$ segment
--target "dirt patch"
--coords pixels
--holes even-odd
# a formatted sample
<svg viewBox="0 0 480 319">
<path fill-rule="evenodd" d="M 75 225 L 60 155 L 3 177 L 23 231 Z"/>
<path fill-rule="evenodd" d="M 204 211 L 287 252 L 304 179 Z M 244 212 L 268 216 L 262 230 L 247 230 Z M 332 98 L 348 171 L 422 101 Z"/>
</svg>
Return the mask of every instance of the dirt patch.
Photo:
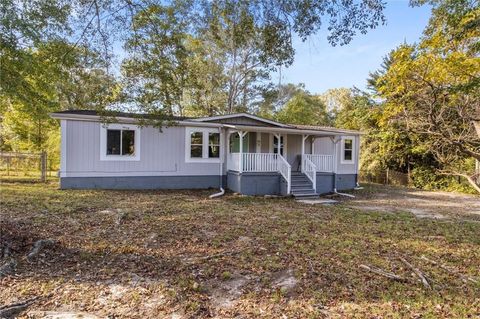
<svg viewBox="0 0 480 319">
<path fill-rule="evenodd" d="M 378 185 L 368 185 L 365 189 L 355 193 L 356 198 L 351 200 L 347 199 L 342 200 L 350 207 L 367 211 L 374 211 L 390 213 L 409 212 L 418 218 L 447 219 L 453 218 L 470 219 L 476 220 L 476 217 L 470 218 L 479 214 L 480 208 L 480 196 L 455 193 L 425 191 L 396 187 L 385 187 Z"/>
<path fill-rule="evenodd" d="M 290 294 L 298 284 L 298 280 L 295 277 L 292 269 L 288 269 L 288 270 L 281 271 L 277 273 L 273 276 L 274 279 L 272 284 L 273 288 L 279 289 L 285 294 Z"/>
<path fill-rule="evenodd" d="M 237 299 L 239 299 L 242 294 L 242 288 L 249 282 L 250 278 L 246 276 L 236 275 L 231 278 L 227 280 L 211 283 L 210 293 L 212 304 L 216 309 L 224 309 L 231 308 L 235 303 Z"/>
</svg>

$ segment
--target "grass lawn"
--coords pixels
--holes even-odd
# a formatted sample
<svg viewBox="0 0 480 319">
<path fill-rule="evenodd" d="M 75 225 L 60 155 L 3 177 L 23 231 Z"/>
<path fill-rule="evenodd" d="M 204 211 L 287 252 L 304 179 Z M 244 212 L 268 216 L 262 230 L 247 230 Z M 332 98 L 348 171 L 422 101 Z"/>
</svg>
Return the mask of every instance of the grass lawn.
<svg viewBox="0 0 480 319">
<path fill-rule="evenodd" d="M 56 183 L 42 184 L 2 183 L 0 187 L 0 232 L 2 246 L 9 244 L 17 266 L 15 272 L 0 278 L 0 306 L 35 296 L 46 296 L 30 306 L 22 315 L 34 317 L 45 311 L 72 311 L 112 318 L 366 318 L 475 318 L 480 316 L 480 224 L 477 220 L 416 218 L 411 212 L 385 212 L 356 209 L 354 200 L 332 206 L 312 206 L 281 198 L 260 198 L 229 195 L 213 200 L 206 199 L 212 191 L 60 191 Z M 26 258 L 34 242 L 40 239 L 54 239 L 55 245 L 46 248 L 32 260 Z M 403 277 L 403 281 L 392 280 L 360 268 L 361 264 L 376 267 Z M 426 275 L 433 289 L 424 287 L 412 270 L 398 258 L 403 257 Z M 426 260 L 422 256 L 443 265 L 436 265 Z"/>
</svg>

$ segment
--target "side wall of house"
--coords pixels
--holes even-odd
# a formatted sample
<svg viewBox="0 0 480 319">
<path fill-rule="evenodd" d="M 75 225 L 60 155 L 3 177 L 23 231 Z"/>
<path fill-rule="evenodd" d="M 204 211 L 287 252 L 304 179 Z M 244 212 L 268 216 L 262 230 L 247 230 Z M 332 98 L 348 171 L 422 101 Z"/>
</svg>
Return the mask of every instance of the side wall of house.
<svg viewBox="0 0 480 319">
<path fill-rule="evenodd" d="M 161 133 L 158 128 L 150 127 L 139 128 L 140 137 L 139 142 L 140 156 L 139 160 L 101 160 L 100 152 L 101 132 L 101 123 L 97 122 L 68 120 L 63 120 L 62 125 L 62 155 L 61 184 L 62 188 L 180 188 L 199 188 L 218 187 L 220 183 L 220 163 L 193 163 L 185 161 L 185 126 L 163 127 Z"/>
<path fill-rule="evenodd" d="M 325 185 L 325 191 L 329 188 L 324 184 L 329 184 L 335 182 L 334 184 L 339 191 L 355 188 L 357 181 L 360 146 L 360 140 L 359 136 L 347 136 L 353 138 L 354 142 L 353 156 L 354 160 L 352 163 L 346 163 L 342 162 L 342 140 L 339 138 L 337 139 L 336 148 L 334 140 L 329 137 L 316 138 L 314 142 L 314 154 L 323 154 L 327 155 L 336 153 L 336 172 L 333 177 L 328 174 L 322 174 L 317 177 L 317 185 Z"/>
</svg>

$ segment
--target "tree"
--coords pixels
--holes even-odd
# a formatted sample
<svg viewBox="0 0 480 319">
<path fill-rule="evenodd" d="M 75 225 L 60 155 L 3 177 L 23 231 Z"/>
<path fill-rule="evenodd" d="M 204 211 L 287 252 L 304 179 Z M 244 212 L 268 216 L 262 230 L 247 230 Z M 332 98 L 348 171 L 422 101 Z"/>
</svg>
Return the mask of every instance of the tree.
<svg viewBox="0 0 480 319">
<path fill-rule="evenodd" d="M 58 122 L 50 118 L 49 113 L 55 111 L 75 108 L 102 109 L 115 100 L 118 89 L 114 79 L 106 75 L 101 68 L 96 68 L 98 61 L 97 55 L 81 47 L 75 48 L 66 60 L 61 62 L 57 59 L 50 59 L 65 50 L 69 45 L 60 41 L 53 41 L 39 45 L 39 48 L 30 50 L 27 54 L 30 58 L 29 77 L 24 81 L 29 90 L 28 96 L 7 96 L 0 100 L 0 109 L 2 109 L 2 122 L 3 148 L 21 150 L 58 152 L 57 147 L 51 149 L 55 144 L 50 141 L 58 138 Z"/>
<path fill-rule="evenodd" d="M 471 1 L 435 2 L 432 17 L 425 31 L 424 39 L 417 45 L 402 45 L 392 55 L 392 61 L 386 73 L 377 79 L 379 95 L 386 100 L 385 115 L 391 122 L 395 123 L 414 139 L 418 146 L 434 156 L 440 165 L 436 169 L 441 174 L 459 175 L 465 177 L 474 188 L 480 192 L 480 188 L 471 177 L 469 171 L 473 171 L 473 164 L 468 165 L 471 158 L 480 160 L 480 136 L 476 130 L 480 116 L 480 60 L 478 56 L 478 46 L 476 40 L 480 35 L 480 29 L 470 27 L 480 21 L 480 7 Z"/>
<path fill-rule="evenodd" d="M 311 95 L 308 91 L 303 90 L 296 93 L 276 114 L 276 119 L 281 122 L 294 124 L 317 125 L 331 125 L 331 121 L 325 105 L 318 96 Z"/>
</svg>

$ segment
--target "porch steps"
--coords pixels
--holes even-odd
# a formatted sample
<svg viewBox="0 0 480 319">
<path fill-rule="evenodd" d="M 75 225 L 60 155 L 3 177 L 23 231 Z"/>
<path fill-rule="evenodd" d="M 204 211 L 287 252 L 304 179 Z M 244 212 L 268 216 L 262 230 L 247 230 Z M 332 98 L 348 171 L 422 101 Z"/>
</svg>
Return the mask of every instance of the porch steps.
<svg viewBox="0 0 480 319">
<path fill-rule="evenodd" d="M 316 198 L 319 196 L 315 192 L 313 188 L 312 182 L 303 173 L 299 172 L 291 172 L 291 193 L 295 198 L 299 198 L 303 199 L 308 198 Z"/>
</svg>

